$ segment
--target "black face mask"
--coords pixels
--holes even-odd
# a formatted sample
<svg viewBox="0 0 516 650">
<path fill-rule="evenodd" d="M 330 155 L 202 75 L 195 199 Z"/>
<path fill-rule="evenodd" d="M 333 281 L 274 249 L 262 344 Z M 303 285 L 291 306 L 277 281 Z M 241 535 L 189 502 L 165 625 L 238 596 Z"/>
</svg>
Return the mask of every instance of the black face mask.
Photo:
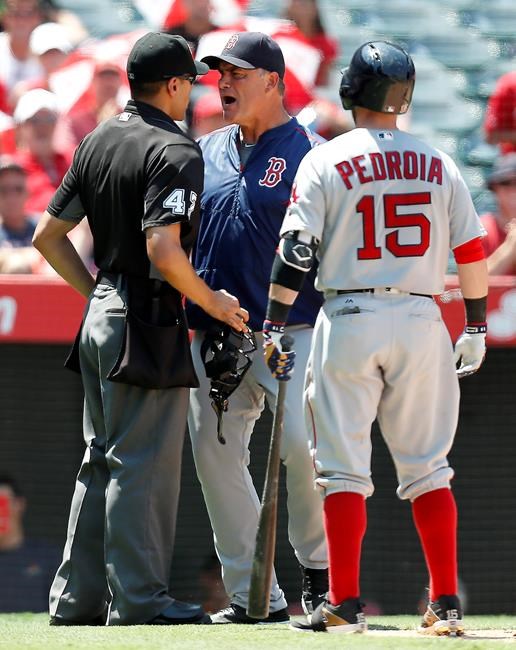
<svg viewBox="0 0 516 650">
<path fill-rule="evenodd" d="M 254 334 L 249 328 L 247 332 L 237 332 L 227 325 L 217 323 L 207 332 L 200 351 L 207 377 L 211 380 L 211 387 L 209 395 L 212 401 L 212 406 L 217 416 L 217 435 L 220 443 L 225 444 L 225 440 L 222 434 L 222 414 L 228 409 L 228 398 L 236 390 L 252 363 L 251 355 L 257 349 L 256 340 Z"/>
</svg>

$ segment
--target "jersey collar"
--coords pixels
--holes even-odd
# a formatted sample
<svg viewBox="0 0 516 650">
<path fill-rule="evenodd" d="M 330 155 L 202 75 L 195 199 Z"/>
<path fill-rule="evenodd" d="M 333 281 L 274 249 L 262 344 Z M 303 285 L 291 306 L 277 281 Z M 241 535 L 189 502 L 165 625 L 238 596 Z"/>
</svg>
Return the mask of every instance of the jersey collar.
<svg viewBox="0 0 516 650">
<path fill-rule="evenodd" d="M 147 103 L 132 99 L 130 99 L 123 110 L 132 114 L 139 115 L 144 118 L 154 121 L 166 122 L 168 126 L 182 133 L 181 129 L 178 126 L 175 121 L 170 118 L 165 112 Z"/>
</svg>

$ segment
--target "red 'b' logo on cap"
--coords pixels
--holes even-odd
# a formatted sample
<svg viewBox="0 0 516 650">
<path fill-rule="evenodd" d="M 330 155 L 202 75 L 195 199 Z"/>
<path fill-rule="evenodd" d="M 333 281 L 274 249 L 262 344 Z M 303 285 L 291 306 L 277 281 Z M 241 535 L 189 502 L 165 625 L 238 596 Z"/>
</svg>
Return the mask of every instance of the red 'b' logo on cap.
<svg viewBox="0 0 516 650">
<path fill-rule="evenodd" d="M 233 34 L 225 45 L 224 50 L 232 49 L 236 44 L 239 38 L 239 34 Z"/>
</svg>

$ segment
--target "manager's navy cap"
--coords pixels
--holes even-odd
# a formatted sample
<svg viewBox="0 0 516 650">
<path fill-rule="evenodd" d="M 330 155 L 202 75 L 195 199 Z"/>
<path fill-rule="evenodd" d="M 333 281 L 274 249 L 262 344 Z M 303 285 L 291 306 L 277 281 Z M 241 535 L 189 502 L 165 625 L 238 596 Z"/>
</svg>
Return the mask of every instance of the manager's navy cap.
<svg viewBox="0 0 516 650">
<path fill-rule="evenodd" d="M 277 43 L 269 36 L 260 32 L 239 32 L 232 35 L 224 47 L 221 54 L 217 56 L 213 55 L 203 57 L 201 61 L 206 63 L 211 69 L 218 69 L 221 61 L 225 62 L 244 69 L 253 69 L 260 68 L 270 71 L 277 72 L 281 79 L 285 75 L 285 63 L 282 51 Z"/>
<path fill-rule="evenodd" d="M 185 74 L 202 75 L 209 71 L 209 67 L 205 64 L 194 60 L 187 42 L 182 36 L 159 32 L 149 32 L 136 41 L 129 55 L 127 63 L 127 75 L 129 80 L 139 82 L 152 82 L 167 79 Z"/>
</svg>

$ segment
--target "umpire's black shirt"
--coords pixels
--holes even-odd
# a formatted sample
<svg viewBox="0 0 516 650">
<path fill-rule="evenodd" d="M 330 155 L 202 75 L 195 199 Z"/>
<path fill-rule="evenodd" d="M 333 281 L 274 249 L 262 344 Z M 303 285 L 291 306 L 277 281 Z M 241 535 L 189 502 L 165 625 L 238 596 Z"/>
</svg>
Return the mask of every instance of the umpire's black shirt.
<svg viewBox="0 0 516 650">
<path fill-rule="evenodd" d="M 161 110 L 139 101 L 130 100 L 122 113 L 102 123 L 82 140 L 76 150 L 72 164 L 48 207 L 48 212 L 57 218 L 79 222 L 86 214 L 93 235 L 95 264 L 101 271 L 149 277 L 150 263 L 147 255 L 144 230 L 150 227 L 181 223 L 181 240 L 183 248 L 188 252 L 197 234 L 200 198 L 203 188 L 204 165 L 200 148 Z"/>
</svg>

